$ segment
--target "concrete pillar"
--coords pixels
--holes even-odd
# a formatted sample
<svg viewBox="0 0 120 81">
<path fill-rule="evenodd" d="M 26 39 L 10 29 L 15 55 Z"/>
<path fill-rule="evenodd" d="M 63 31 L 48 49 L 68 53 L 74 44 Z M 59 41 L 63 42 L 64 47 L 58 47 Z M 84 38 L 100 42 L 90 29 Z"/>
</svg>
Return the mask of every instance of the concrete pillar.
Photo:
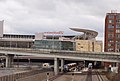
<svg viewBox="0 0 120 81">
<path fill-rule="evenodd" d="M 117 71 L 117 73 L 120 73 L 120 64 L 118 63 L 116 63 Z"/>
<path fill-rule="evenodd" d="M 59 71 L 59 59 L 58 58 L 54 58 L 54 71 L 55 75 L 58 75 Z"/>
<path fill-rule="evenodd" d="M 63 72 L 64 66 L 64 59 L 61 59 L 61 72 Z"/>
<path fill-rule="evenodd" d="M 6 66 L 7 68 L 11 68 L 12 66 L 14 55 L 8 55 L 10 54 L 6 55 Z"/>
</svg>

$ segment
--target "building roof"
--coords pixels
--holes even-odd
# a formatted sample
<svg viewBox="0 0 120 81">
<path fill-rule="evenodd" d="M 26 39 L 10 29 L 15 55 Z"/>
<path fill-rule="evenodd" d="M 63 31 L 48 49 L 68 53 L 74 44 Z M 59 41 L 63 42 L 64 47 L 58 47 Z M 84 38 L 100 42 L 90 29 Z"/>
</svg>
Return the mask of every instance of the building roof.
<svg viewBox="0 0 120 81">
<path fill-rule="evenodd" d="M 98 35 L 98 32 L 91 30 L 86 29 L 74 28 L 70 28 L 71 30 L 79 32 L 83 32 L 85 36 L 89 39 L 94 38 Z"/>
</svg>

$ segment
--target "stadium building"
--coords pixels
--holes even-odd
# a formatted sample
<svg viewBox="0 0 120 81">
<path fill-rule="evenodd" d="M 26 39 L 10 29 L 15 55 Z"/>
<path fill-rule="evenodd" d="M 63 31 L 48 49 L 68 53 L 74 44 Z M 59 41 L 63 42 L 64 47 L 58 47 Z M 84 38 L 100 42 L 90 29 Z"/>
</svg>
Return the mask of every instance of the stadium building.
<svg viewBox="0 0 120 81">
<path fill-rule="evenodd" d="M 35 33 L 35 35 L 26 35 L 4 34 L 3 31 L 3 25 L 4 21 L 0 21 L 0 47 L 4 47 L 19 48 L 26 48 L 43 49 L 48 49 L 59 50 L 63 50 L 80 51 L 86 51 L 97 52 L 101 52 L 102 50 L 102 41 L 98 41 L 95 39 L 98 34 L 98 32 L 91 30 L 75 28 L 69 28 L 72 30 L 78 32 L 83 32 L 83 34 L 77 35 L 64 35 L 64 32 L 63 31 L 53 32 L 45 32 Z"/>
</svg>

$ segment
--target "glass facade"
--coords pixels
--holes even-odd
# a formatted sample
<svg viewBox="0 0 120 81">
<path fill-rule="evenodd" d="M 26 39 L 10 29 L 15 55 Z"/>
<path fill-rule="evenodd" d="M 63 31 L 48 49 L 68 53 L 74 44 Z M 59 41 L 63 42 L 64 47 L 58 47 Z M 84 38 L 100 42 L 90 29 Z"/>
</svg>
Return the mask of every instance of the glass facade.
<svg viewBox="0 0 120 81">
<path fill-rule="evenodd" d="M 73 50 L 73 44 L 74 46 L 73 42 L 67 41 L 51 40 L 35 40 L 34 44 L 34 48 L 37 49 L 49 49 L 62 50 Z"/>
</svg>

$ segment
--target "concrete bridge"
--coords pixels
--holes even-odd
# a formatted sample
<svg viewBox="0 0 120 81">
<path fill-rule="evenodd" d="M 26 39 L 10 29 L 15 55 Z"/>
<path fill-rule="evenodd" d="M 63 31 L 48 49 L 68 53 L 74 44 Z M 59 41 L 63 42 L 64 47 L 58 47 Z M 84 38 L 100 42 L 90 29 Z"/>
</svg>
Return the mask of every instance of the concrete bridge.
<svg viewBox="0 0 120 81">
<path fill-rule="evenodd" d="M 6 57 L 6 67 L 11 67 L 11 64 L 13 60 L 14 55 L 20 55 L 27 56 L 25 55 L 31 56 L 44 57 L 53 58 L 54 60 L 54 71 L 56 76 L 59 72 L 58 68 L 59 66 L 58 67 L 59 63 L 59 58 L 61 61 L 61 69 L 63 70 L 64 63 L 64 59 L 77 60 L 84 60 L 99 61 L 110 62 L 114 62 L 119 63 L 120 61 L 120 53 L 104 52 L 85 52 L 71 51 L 57 50 L 53 50 L 37 49 L 30 49 L 14 48 L 2 48 L 1 46 L 0 50 L 0 54 L 3 55 L 7 56 Z"/>
</svg>

